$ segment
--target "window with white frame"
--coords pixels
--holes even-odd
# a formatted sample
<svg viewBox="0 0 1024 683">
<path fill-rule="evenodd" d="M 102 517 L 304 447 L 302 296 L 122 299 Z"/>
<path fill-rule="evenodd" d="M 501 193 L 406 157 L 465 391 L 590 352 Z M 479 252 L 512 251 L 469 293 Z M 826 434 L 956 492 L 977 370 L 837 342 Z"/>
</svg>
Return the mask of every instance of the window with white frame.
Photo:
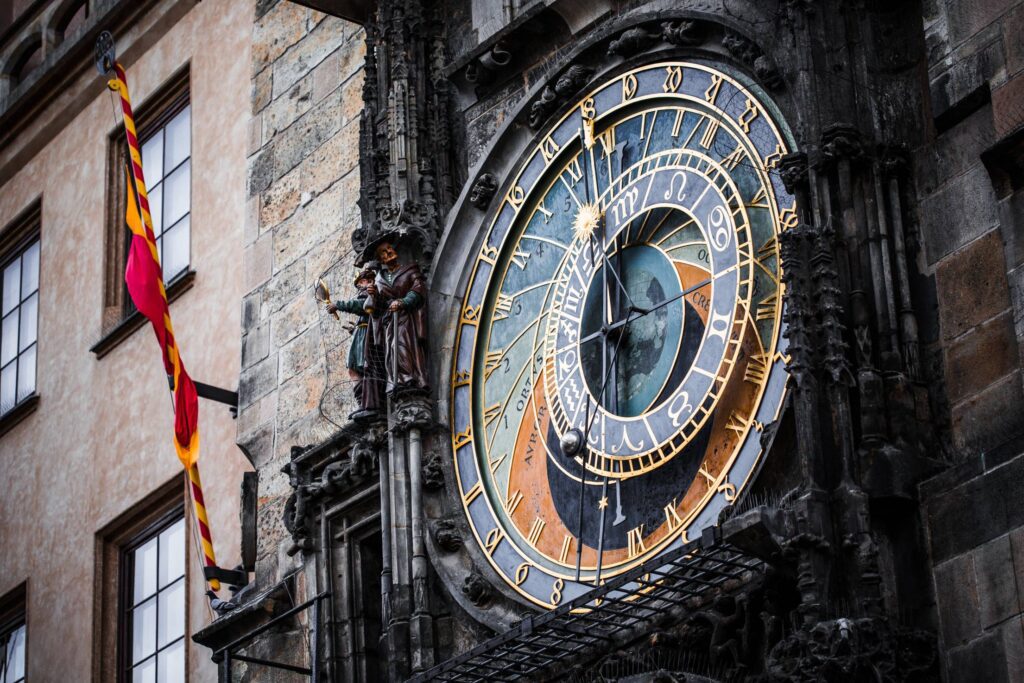
<svg viewBox="0 0 1024 683">
<path fill-rule="evenodd" d="M 122 581 L 122 603 L 124 607 L 121 623 L 121 641 L 124 645 L 122 680 L 134 683 L 185 683 L 186 590 L 185 569 L 185 522 L 180 508 L 132 541 L 124 550 Z"/>
<path fill-rule="evenodd" d="M 153 227 L 165 282 L 170 282 L 188 269 L 190 260 L 191 150 L 190 127 L 190 107 L 186 102 L 180 111 L 173 110 L 166 122 L 145 132 L 146 137 L 142 141 L 142 157 Z"/>
<path fill-rule="evenodd" d="M 36 378 L 39 296 L 39 270 L 40 242 L 37 236 L 3 256 L 0 262 L 0 415 L 6 414 L 36 393 Z"/>
<path fill-rule="evenodd" d="M 25 654 L 26 626 L 23 618 L 5 627 L 0 627 L 0 683 L 23 683 L 25 679 Z"/>
</svg>

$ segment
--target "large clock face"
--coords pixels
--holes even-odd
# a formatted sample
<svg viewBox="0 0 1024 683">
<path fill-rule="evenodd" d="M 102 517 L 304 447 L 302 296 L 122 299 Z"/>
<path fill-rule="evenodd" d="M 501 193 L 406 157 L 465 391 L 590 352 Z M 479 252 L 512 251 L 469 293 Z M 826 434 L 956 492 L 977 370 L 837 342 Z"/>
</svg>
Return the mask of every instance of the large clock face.
<svg viewBox="0 0 1024 683">
<path fill-rule="evenodd" d="M 454 459 L 462 501 L 477 541 L 494 567 L 513 588 L 538 605 L 555 607 L 605 580 L 694 537 L 737 497 L 760 463 L 763 426 L 777 419 L 785 392 L 785 344 L 782 334 L 782 290 L 777 235 L 796 222 L 795 204 L 774 171 L 788 148 L 768 109 L 753 92 L 728 75 L 701 63 L 671 62 L 642 67 L 610 81 L 588 95 L 538 139 L 486 224 L 486 239 L 475 259 L 458 326 L 450 398 Z"/>
</svg>

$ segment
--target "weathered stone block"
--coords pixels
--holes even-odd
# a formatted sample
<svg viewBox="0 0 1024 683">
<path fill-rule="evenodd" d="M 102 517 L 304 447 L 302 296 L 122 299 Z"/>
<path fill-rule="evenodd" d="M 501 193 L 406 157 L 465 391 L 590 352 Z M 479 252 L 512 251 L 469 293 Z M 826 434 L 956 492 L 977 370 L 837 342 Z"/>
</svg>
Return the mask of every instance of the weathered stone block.
<svg viewBox="0 0 1024 683">
<path fill-rule="evenodd" d="M 272 101 L 272 69 L 266 68 L 256 75 L 253 80 L 252 96 L 251 97 L 253 115 L 260 112 Z"/>
<path fill-rule="evenodd" d="M 311 79 L 307 78 L 299 81 L 283 95 L 272 102 L 262 113 L 264 125 L 263 130 L 264 139 L 269 139 L 279 132 L 284 130 L 312 107 L 313 103 L 313 84 Z"/>
<path fill-rule="evenodd" d="M 1003 653 L 1002 639 L 1000 632 L 990 632 L 970 643 L 950 651 L 948 657 L 948 681 L 983 681 L 987 683 L 1001 683 L 1009 681 Z"/>
<path fill-rule="evenodd" d="M 264 304 L 266 308 L 266 313 L 271 314 L 279 310 L 307 287 L 305 268 L 303 261 L 297 261 L 277 273 L 264 288 Z"/>
<path fill-rule="evenodd" d="M 322 248 L 327 241 L 339 228 L 339 218 L 342 214 L 342 186 L 336 185 L 317 197 L 308 205 L 274 230 L 274 269 L 288 267 L 312 248 Z"/>
<path fill-rule="evenodd" d="M 1024 124 L 1024 75 L 1018 75 L 992 91 L 992 101 L 993 121 L 996 133 L 1000 137 L 1006 136 Z M 1018 36 L 1018 41 L 1024 42 L 1024 38 Z"/>
<path fill-rule="evenodd" d="M 1006 10 L 1009 4 L 1006 0 L 972 0 L 951 2 L 947 3 L 948 11 L 949 32 L 955 43 L 969 39 L 1000 17 Z"/>
<path fill-rule="evenodd" d="M 322 61 L 313 71 L 312 86 L 312 101 L 318 102 L 341 85 L 342 80 L 340 76 L 339 66 L 340 62 L 340 55 L 345 49 L 344 45 Z"/>
<path fill-rule="evenodd" d="M 277 422 L 278 431 L 283 434 L 300 420 L 312 415 L 319 417 L 318 410 L 321 398 L 326 388 L 326 373 L 320 365 L 310 368 L 305 372 L 295 376 L 281 384 L 279 391 Z M 310 443 L 316 442 L 317 438 L 309 438 Z"/>
<path fill-rule="evenodd" d="M 992 480 L 982 476 L 974 479 L 944 494 L 935 496 L 927 502 L 927 514 L 929 534 L 933 560 L 937 563 L 965 552 L 986 541 L 1006 533 L 1008 527 L 1005 501 L 1001 500 L 999 489 Z"/>
<path fill-rule="evenodd" d="M 1002 628 L 1003 642 L 1003 649 L 1005 654 L 1009 681 L 1024 681 L 1024 620 L 1019 616 L 1006 622 Z"/>
<path fill-rule="evenodd" d="M 361 93 L 363 87 L 364 79 L 363 72 L 359 71 L 350 78 L 343 84 L 341 94 L 342 110 L 341 108 L 342 121 L 342 125 L 346 126 L 355 121 L 358 121 L 363 108 Z"/>
<path fill-rule="evenodd" d="M 939 262 L 936 275 L 941 333 L 944 340 L 954 339 L 976 325 L 997 315 L 1009 307 L 1009 297 L 1001 239 L 998 231 L 992 231 Z"/>
<path fill-rule="evenodd" d="M 273 147 L 266 147 L 249 161 L 249 172 L 248 195 L 251 197 L 256 195 L 265 190 L 270 184 L 274 178 L 274 151 Z"/>
<path fill-rule="evenodd" d="M 273 390 L 277 385 L 278 358 L 276 353 L 241 371 L 239 383 L 239 406 L 249 406 L 256 400 Z"/>
<path fill-rule="evenodd" d="M 946 380 L 948 396 L 951 402 L 955 403 L 981 390 L 1015 370 L 1019 365 L 1019 352 L 1013 327 L 1011 313 L 1007 312 L 982 324 L 948 344 L 946 351 Z"/>
<path fill-rule="evenodd" d="M 329 55 L 340 47 L 344 40 L 344 26 L 342 20 L 331 17 L 324 20 L 305 36 L 274 63 L 274 97 L 278 97 L 302 77 L 306 75 Z"/>
<path fill-rule="evenodd" d="M 1019 407 L 1024 404 L 1024 391 L 1022 391 L 1020 373 L 1016 372 L 952 408 L 952 423 L 955 442 L 961 447 L 987 448 L 999 445 L 1019 433 L 1024 424 L 1024 415 Z"/>
<path fill-rule="evenodd" d="M 272 273 L 273 258 L 272 239 L 271 235 L 265 235 L 254 243 L 246 247 L 243 252 L 243 262 L 244 284 L 246 291 L 251 291 L 268 280 Z"/>
<path fill-rule="evenodd" d="M 1021 612 L 1009 536 L 1005 535 L 996 538 L 981 546 L 974 553 L 974 563 L 979 600 L 980 625 L 984 630 Z"/>
<path fill-rule="evenodd" d="M 256 326 L 243 336 L 242 341 L 242 367 L 247 368 L 255 363 L 264 359 L 269 355 L 270 347 L 270 322 L 266 322 Z"/>
<path fill-rule="evenodd" d="M 950 179 L 960 175 L 980 164 L 980 154 L 996 141 L 990 107 L 985 105 L 949 130 L 936 137 L 932 143 L 921 148 L 914 156 L 914 174 L 918 189 L 922 195 L 929 195 Z"/>
<path fill-rule="evenodd" d="M 276 60 L 290 47 L 302 39 L 306 31 L 305 21 L 308 13 L 306 8 L 296 3 L 288 2 L 280 2 L 271 10 L 257 20 L 253 29 L 252 51 L 254 72 L 259 72 Z"/>
<path fill-rule="evenodd" d="M 301 292 L 285 305 L 277 312 L 271 316 L 272 338 L 273 346 L 278 349 L 318 320 L 321 309 L 314 298 L 311 290 Z"/>
<path fill-rule="evenodd" d="M 318 362 L 321 366 L 324 358 L 322 348 L 319 326 L 313 325 L 279 349 L 280 364 L 279 380 L 283 383 Z"/>
<path fill-rule="evenodd" d="M 268 463 L 274 451 L 274 423 L 263 423 L 251 431 L 241 433 L 236 443 L 253 465 L 259 470 Z M 262 480 L 260 486 L 262 487 Z"/>
<path fill-rule="evenodd" d="M 358 122 L 355 121 L 347 125 L 313 152 L 301 165 L 301 190 L 316 195 L 327 189 L 358 165 Z"/>
<path fill-rule="evenodd" d="M 939 608 L 941 634 L 945 648 L 950 648 L 963 644 L 975 637 L 980 631 L 978 594 L 972 555 L 968 553 L 959 556 L 935 568 L 936 597 Z"/>
<path fill-rule="evenodd" d="M 260 197 L 260 230 L 261 234 L 273 228 L 292 215 L 299 204 L 301 195 L 299 169 L 295 169 L 272 184 Z"/>
<path fill-rule="evenodd" d="M 1022 37 L 1024 33 L 1024 5 L 1018 4 L 1016 8 L 1003 18 L 1002 22 L 1003 34 L 1003 45 L 1006 55 L 1005 65 L 1007 74 L 1011 77 L 1024 70 L 1024 41 Z"/>
<path fill-rule="evenodd" d="M 297 121 L 274 139 L 274 164 L 273 179 L 279 178 L 292 169 L 339 130 L 341 125 L 340 90 L 339 93 L 329 96 L 312 108 Z"/>
</svg>

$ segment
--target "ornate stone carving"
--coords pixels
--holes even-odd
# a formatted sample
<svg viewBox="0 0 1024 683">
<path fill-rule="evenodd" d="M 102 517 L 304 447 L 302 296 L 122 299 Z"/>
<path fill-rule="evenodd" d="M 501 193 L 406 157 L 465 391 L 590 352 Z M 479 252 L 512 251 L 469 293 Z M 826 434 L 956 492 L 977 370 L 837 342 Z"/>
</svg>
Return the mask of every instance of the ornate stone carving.
<svg viewBox="0 0 1024 683">
<path fill-rule="evenodd" d="M 394 430 L 398 432 L 407 432 L 410 428 L 430 429 L 434 426 L 431 404 L 425 397 L 412 395 L 395 400 L 392 407 L 391 418 Z"/>
<path fill-rule="evenodd" d="M 783 156 L 779 164 L 779 172 L 787 192 L 794 194 L 806 188 L 808 181 L 808 171 L 807 156 L 803 153 L 795 152 Z"/>
<path fill-rule="evenodd" d="M 443 518 L 434 525 L 433 530 L 434 540 L 441 549 L 449 553 L 458 551 L 463 545 L 463 539 L 456 526 L 452 521 Z"/>
<path fill-rule="evenodd" d="M 490 173 L 484 172 L 479 175 L 470 192 L 469 201 L 473 206 L 481 210 L 485 210 L 493 197 L 498 187 L 497 179 Z"/>
<path fill-rule="evenodd" d="M 838 281 L 838 274 L 835 270 L 833 256 L 833 244 L 834 232 L 829 225 L 818 230 L 814 238 L 813 273 L 813 280 L 819 318 L 819 329 L 822 337 L 823 347 L 822 360 L 826 373 L 832 382 L 852 386 L 854 382 L 849 366 L 848 347 L 844 337 L 845 327 L 842 321 L 844 309 L 841 303 L 842 294 Z"/>
<path fill-rule="evenodd" d="M 441 463 L 441 458 L 439 454 L 435 453 L 423 464 L 423 485 L 424 489 L 432 491 L 440 490 L 444 488 L 444 475 Z"/>
<path fill-rule="evenodd" d="M 490 584 L 485 580 L 483 576 L 474 570 L 465 579 L 462 589 L 462 591 L 471 602 L 478 607 L 483 608 L 489 607 L 493 598 L 493 590 Z"/>
<path fill-rule="evenodd" d="M 732 56 L 747 66 L 766 87 L 772 90 L 780 88 L 783 83 L 782 78 L 775 65 L 770 58 L 763 54 L 762 50 L 755 43 L 744 36 L 733 31 L 726 30 L 722 40 L 722 46 L 726 48 Z"/>
<path fill-rule="evenodd" d="M 529 125 L 532 129 L 537 129 L 560 102 L 577 93 L 590 79 L 595 71 L 591 68 L 572 64 L 557 80 L 554 86 L 546 86 L 530 106 Z"/>
<path fill-rule="evenodd" d="M 697 45 L 703 42 L 705 35 L 704 26 L 699 22 L 688 20 L 681 20 L 679 21 L 669 21 L 661 23 L 662 39 L 671 44 L 679 46 L 692 46 Z"/>
<path fill-rule="evenodd" d="M 651 45 L 656 40 L 656 36 L 651 34 L 641 26 L 636 26 L 625 31 L 617 38 L 611 41 L 608 48 L 608 55 L 618 55 L 624 57 L 628 57 L 638 53 Z"/>
<path fill-rule="evenodd" d="M 812 368 L 813 338 L 815 331 L 813 323 L 813 312 L 809 294 L 810 278 L 807 271 L 808 267 L 807 246 L 810 229 L 803 225 L 782 232 L 779 236 L 780 249 L 783 265 L 783 280 L 787 289 L 787 305 L 785 311 L 785 318 L 787 325 L 786 336 L 789 340 L 789 372 L 798 388 L 813 380 Z"/>
<path fill-rule="evenodd" d="M 846 123 L 837 123 L 829 126 L 825 129 L 822 135 L 821 153 L 824 161 L 828 163 L 833 163 L 841 159 L 855 161 L 863 156 L 863 146 L 860 133 L 853 125 Z"/>
</svg>

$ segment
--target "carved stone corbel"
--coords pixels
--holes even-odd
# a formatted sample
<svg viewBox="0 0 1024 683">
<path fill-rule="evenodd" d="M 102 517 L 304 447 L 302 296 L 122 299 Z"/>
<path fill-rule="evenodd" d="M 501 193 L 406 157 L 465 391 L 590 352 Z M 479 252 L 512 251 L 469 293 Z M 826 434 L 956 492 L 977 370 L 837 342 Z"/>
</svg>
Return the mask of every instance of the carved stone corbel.
<svg viewBox="0 0 1024 683">
<path fill-rule="evenodd" d="M 470 204 L 478 209 L 482 210 L 486 209 L 498 188 L 498 184 L 493 174 L 486 172 L 482 172 L 478 177 L 471 189 L 469 199 Z"/>
<path fill-rule="evenodd" d="M 623 32 L 615 39 L 610 42 L 608 48 L 608 54 L 611 56 L 629 57 L 640 52 L 654 44 L 659 36 L 650 33 L 641 26 L 635 26 Z"/>
<path fill-rule="evenodd" d="M 698 45 L 703 42 L 706 34 L 704 25 L 699 22 L 690 20 L 682 20 L 678 21 L 666 21 L 661 24 L 661 36 L 663 40 L 671 44 L 679 46 L 693 46 Z"/>
<path fill-rule="evenodd" d="M 529 125 L 531 129 L 537 129 L 546 119 L 549 114 L 557 108 L 559 104 L 578 92 L 593 76 L 594 69 L 577 64 L 573 64 L 557 80 L 553 86 L 546 86 L 530 106 Z"/>
</svg>

